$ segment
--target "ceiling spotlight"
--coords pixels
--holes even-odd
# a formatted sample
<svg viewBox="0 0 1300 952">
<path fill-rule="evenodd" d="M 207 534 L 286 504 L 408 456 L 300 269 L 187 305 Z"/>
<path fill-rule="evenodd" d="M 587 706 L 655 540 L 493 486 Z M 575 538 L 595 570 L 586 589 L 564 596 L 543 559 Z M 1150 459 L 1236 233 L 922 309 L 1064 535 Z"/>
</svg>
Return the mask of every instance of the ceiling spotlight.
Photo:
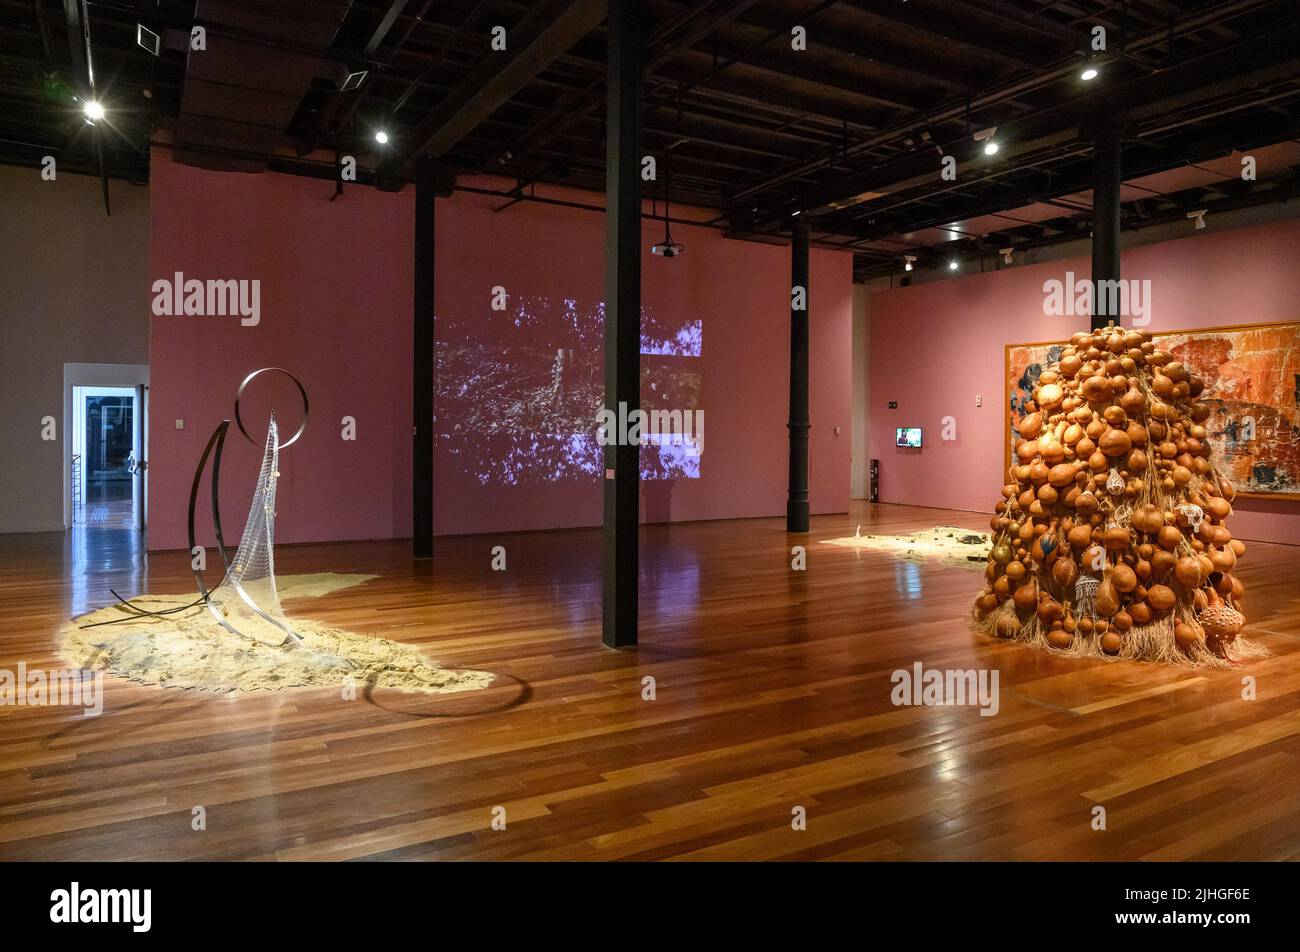
<svg viewBox="0 0 1300 952">
<path fill-rule="evenodd" d="M 906 271 L 911 272 L 914 268 L 914 263 L 916 260 L 916 256 L 912 255 L 904 255 L 905 264 L 904 267 Z"/>
<path fill-rule="evenodd" d="M 383 130 L 380 130 L 376 132 L 374 137 L 377 142 L 382 145 L 388 143 L 389 139 L 387 132 Z"/>
<path fill-rule="evenodd" d="M 83 111 L 87 122 L 92 124 L 96 121 L 103 118 L 105 114 L 105 110 L 102 104 L 95 100 L 86 100 L 83 104 Z"/>
<path fill-rule="evenodd" d="M 1194 226 L 1197 231 L 1205 228 L 1205 216 L 1208 210 L 1206 208 L 1187 212 L 1186 217 L 1190 220 L 1194 220 L 1195 224 Z"/>
<path fill-rule="evenodd" d="M 1099 71 L 1096 67 L 1088 66 L 1080 73 L 1080 79 L 1084 81 L 1090 81 L 1098 77 Z"/>
<path fill-rule="evenodd" d="M 998 144 L 994 141 L 990 140 L 984 144 L 984 154 L 992 156 L 997 153 L 999 148 Z"/>
<path fill-rule="evenodd" d="M 1004 262 L 1009 265 L 1013 263 L 1013 248 L 1008 247 L 999 250 L 999 252 L 1003 257 Z"/>
<path fill-rule="evenodd" d="M 948 267 L 950 271 L 955 271 L 959 269 L 959 263 L 955 258 L 949 261 Z"/>
</svg>

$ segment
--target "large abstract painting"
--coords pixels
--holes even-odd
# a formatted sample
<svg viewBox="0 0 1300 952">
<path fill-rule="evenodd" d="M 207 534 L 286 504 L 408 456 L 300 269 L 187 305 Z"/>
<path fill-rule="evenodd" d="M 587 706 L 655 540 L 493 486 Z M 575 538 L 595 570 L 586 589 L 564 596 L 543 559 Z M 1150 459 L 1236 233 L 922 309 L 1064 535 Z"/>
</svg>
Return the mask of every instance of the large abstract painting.
<svg viewBox="0 0 1300 952">
<path fill-rule="evenodd" d="M 1300 499 L 1300 322 L 1284 323 L 1234 326 L 1155 333 L 1154 342 L 1203 378 L 1207 384 L 1202 399 L 1214 409 L 1205 425 L 1221 470 L 1234 482 L 1240 494 Z M 1017 424 L 1040 373 L 1059 357 L 1064 341 L 1006 345 L 1007 463 L 1009 467 Z"/>
</svg>

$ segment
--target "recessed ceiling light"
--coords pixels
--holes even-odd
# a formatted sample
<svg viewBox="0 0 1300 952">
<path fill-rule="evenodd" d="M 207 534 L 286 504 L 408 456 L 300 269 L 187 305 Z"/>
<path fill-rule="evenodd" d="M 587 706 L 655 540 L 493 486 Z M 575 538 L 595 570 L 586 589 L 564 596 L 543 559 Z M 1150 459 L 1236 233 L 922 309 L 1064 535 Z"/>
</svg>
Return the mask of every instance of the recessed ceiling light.
<svg viewBox="0 0 1300 952">
<path fill-rule="evenodd" d="M 368 75 L 368 70 L 350 71 L 345 68 L 341 69 L 339 74 L 340 78 L 338 84 L 339 91 L 352 91 L 358 89 L 364 82 Z"/>
<path fill-rule="evenodd" d="M 389 137 L 386 131 L 380 130 L 375 133 L 375 139 L 380 145 L 385 144 L 389 141 Z"/>
<path fill-rule="evenodd" d="M 959 266 L 958 260 L 954 259 L 948 263 L 949 270 L 958 270 Z"/>
<path fill-rule="evenodd" d="M 156 57 L 160 55 L 161 43 L 161 36 L 148 28 L 138 23 L 137 26 L 137 44 L 142 48 Z"/>
<path fill-rule="evenodd" d="M 987 155 L 993 155 L 997 153 L 999 148 L 998 144 L 994 141 L 987 141 L 984 146 L 984 153 Z"/>
<path fill-rule="evenodd" d="M 83 105 L 83 111 L 88 122 L 92 123 L 103 118 L 105 114 L 105 110 L 102 104 L 95 100 L 86 100 Z"/>
<path fill-rule="evenodd" d="M 1099 69 L 1090 66 L 1085 68 L 1080 75 L 1080 78 L 1084 81 L 1090 81 L 1096 78 L 1099 74 Z"/>
</svg>

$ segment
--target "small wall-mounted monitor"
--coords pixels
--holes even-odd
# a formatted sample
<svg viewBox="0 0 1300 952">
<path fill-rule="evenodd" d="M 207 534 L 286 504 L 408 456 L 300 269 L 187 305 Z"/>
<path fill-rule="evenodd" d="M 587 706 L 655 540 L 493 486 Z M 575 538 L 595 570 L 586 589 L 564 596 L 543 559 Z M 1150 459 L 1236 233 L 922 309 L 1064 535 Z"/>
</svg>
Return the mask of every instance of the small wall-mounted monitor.
<svg viewBox="0 0 1300 952">
<path fill-rule="evenodd" d="M 922 427 L 898 427 L 896 430 L 896 446 L 907 448 L 920 448 L 922 445 Z"/>
</svg>

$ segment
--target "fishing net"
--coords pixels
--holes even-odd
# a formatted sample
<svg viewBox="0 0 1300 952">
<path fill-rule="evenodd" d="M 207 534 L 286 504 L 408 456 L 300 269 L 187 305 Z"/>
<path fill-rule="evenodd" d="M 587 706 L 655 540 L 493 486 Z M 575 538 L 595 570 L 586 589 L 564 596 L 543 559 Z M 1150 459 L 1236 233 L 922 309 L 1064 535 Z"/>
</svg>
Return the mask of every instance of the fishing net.
<svg viewBox="0 0 1300 952">
<path fill-rule="evenodd" d="M 264 453 L 247 521 L 236 553 L 223 580 L 210 594 L 207 607 L 224 627 L 260 642 L 273 645 L 302 641 L 284 615 L 276 585 L 274 561 L 275 503 L 279 469 L 279 432 L 276 418 L 273 411 L 270 416 Z"/>
</svg>

